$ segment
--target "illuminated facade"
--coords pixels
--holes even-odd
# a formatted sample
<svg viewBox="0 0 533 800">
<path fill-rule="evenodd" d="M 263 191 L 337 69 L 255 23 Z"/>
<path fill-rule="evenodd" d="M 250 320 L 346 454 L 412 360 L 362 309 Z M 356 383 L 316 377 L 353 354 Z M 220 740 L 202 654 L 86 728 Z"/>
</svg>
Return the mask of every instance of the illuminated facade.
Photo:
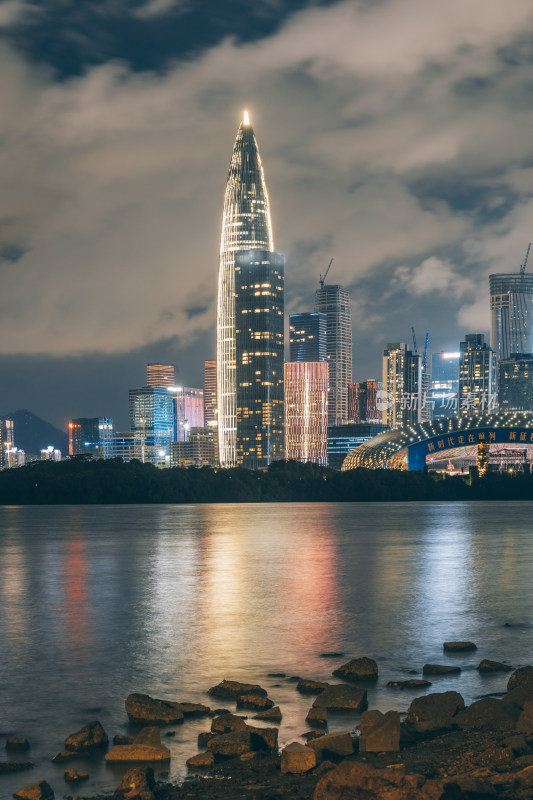
<svg viewBox="0 0 533 800">
<path fill-rule="evenodd" d="M 252 469 L 266 467 L 273 461 L 282 459 L 284 451 L 283 427 L 284 417 L 283 405 L 284 397 L 283 363 L 284 359 L 284 259 L 282 255 L 264 250 L 247 250 L 235 255 L 235 331 L 236 353 L 237 455 L 237 464 Z"/>
<path fill-rule="evenodd" d="M 284 364 L 285 387 L 285 459 L 306 462 L 312 462 L 327 466 L 328 393 L 328 361 L 325 362 L 288 362 Z"/>
<path fill-rule="evenodd" d="M 5 469 L 8 465 L 8 451 L 11 451 L 14 447 L 14 425 L 12 420 L 6 419 L 0 419 L 0 469 Z"/>
<path fill-rule="evenodd" d="M 526 411 L 533 411 L 533 354 L 513 354 L 509 359 L 501 360 L 498 365 L 499 372 L 498 385 L 498 404 L 501 412 L 513 410 Z"/>
<path fill-rule="evenodd" d="M 325 314 L 314 312 L 305 313 L 291 314 L 289 318 L 289 332 L 290 362 L 296 362 L 309 361 L 314 362 L 327 360 L 326 318 Z"/>
<path fill-rule="evenodd" d="M 352 380 L 352 329 L 349 291 L 340 285 L 324 285 L 315 292 L 315 311 L 325 314 L 326 320 L 327 359 L 329 370 L 328 420 L 330 424 L 341 424 L 348 419 L 348 387 Z"/>
<path fill-rule="evenodd" d="M 171 459 L 171 467 L 180 466 L 184 467 L 193 466 L 197 467 L 208 466 L 215 466 L 217 462 L 216 459 L 215 432 L 212 428 L 199 427 L 190 429 L 188 440 L 183 441 L 172 442 L 170 451 Z"/>
<path fill-rule="evenodd" d="M 175 397 L 176 403 L 176 433 L 175 437 L 176 441 L 187 441 L 191 428 L 204 427 L 204 393 L 202 389 L 187 387 L 173 387 L 168 391 Z"/>
<path fill-rule="evenodd" d="M 414 423 L 420 421 L 420 416 L 422 399 L 421 382 L 421 356 L 409 350 L 406 343 L 399 342 L 388 344 L 383 354 L 383 382 L 382 423 L 392 428 Z"/>
<path fill-rule="evenodd" d="M 484 340 L 484 334 L 466 334 L 464 342 L 460 343 L 458 410 L 459 415 L 468 416 L 495 410 L 497 397 L 496 386 L 497 375 L 496 370 L 496 357 L 494 352 Z"/>
<path fill-rule="evenodd" d="M 361 444 L 388 429 L 380 423 L 379 424 L 355 423 L 349 423 L 344 425 L 334 426 L 328 426 L 327 437 L 328 466 L 334 469 L 341 469 L 343 463 L 346 457 L 356 448 Z"/>
<path fill-rule="evenodd" d="M 455 416 L 458 412 L 458 392 L 460 352 L 441 352 L 432 354 L 432 365 L 430 391 L 429 395 L 430 399 L 431 418 L 435 419 Z"/>
<path fill-rule="evenodd" d="M 382 414 L 377 405 L 377 392 L 382 389 L 382 382 L 372 379 L 362 382 L 349 384 L 348 393 L 348 411 L 349 421 L 355 423 L 382 423 Z"/>
<path fill-rule="evenodd" d="M 256 140 L 246 111 L 234 144 L 226 186 L 221 235 L 217 305 L 217 392 L 219 457 L 222 467 L 234 466 L 236 462 L 236 367 L 235 344 L 235 254 L 241 250 L 257 249 L 274 250 L 269 203 L 262 165 Z"/>
<path fill-rule="evenodd" d="M 71 457 L 83 454 L 89 454 L 96 458 L 100 458 L 105 459 L 110 458 L 111 448 L 111 442 L 113 435 L 113 421 L 109 418 L 77 418 L 72 420 L 68 423 L 69 445 L 69 454 Z"/>
<path fill-rule="evenodd" d="M 164 466 L 170 463 L 170 444 L 175 438 L 175 417 L 176 411 L 175 394 L 170 392 L 165 387 L 143 387 L 129 390 L 129 405 L 130 427 L 135 445 L 135 455 L 130 455 L 144 462 L 153 463 L 158 466 Z"/>
<path fill-rule="evenodd" d="M 205 360 L 204 379 L 204 424 L 207 425 L 215 423 L 217 419 L 217 379 L 216 360 Z"/>
<path fill-rule="evenodd" d="M 147 365 L 147 386 L 154 387 L 158 387 L 173 386 L 175 383 L 175 369 L 174 365 L 152 363 Z"/>
<path fill-rule="evenodd" d="M 513 353 L 533 353 L 533 274 L 523 273 L 510 274 L 494 274 L 489 276 L 490 292 L 491 330 L 490 344 L 498 360 L 508 359 Z"/>
</svg>

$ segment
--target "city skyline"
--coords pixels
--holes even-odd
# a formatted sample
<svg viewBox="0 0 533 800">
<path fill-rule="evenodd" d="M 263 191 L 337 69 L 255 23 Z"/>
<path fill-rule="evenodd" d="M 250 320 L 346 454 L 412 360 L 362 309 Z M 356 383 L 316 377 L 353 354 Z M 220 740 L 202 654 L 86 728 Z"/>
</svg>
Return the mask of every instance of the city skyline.
<svg viewBox="0 0 533 800">
<path fill-rule="evenodd" d="M 364 11 L 345 2 L 281 3 L 275 14 L 265 3 L 246 11 L 230 2 L 225 23 L 194 10 L 140 2 L 129 9 L 119 3 L 98 18 L 92 8 L 77 10 L 78 45 L 67 34 L 71 11 L 59 18 L 55 2 L 37 11 L 34 3 L 11 3 L 0 18 L 1 59 L 6 101 L 3 128 L 4 188 L 0 250 L 2 273 L 2 313 L 0 319 L 1 414 L 24 406 L 64 428 L 69 416 L 110 415 L 125 427 L 124 396 L 147 362 L 176 363 L 179 382 L 201 387 L 204 360 L 214 357 L 215 277 L 224 171 L 239 111 L 247 105 L 259 133 L 273 199 L 277 249 L 287 257 L 287 314 L 310 308 L 319 276 L 334 255 L 331 281 L 348 287 L 354 304 L 355 382 L 379 374 L 379 353 L 387 341 L 408 340 L 410 327 L 430 328 L 433 351 L 455 350 L 467 330 L 489 332 L 485 285 L 489 273 L 517 272 L 529 240 L 533 202 L 529 166 L 532 146 L 526 134 L 529 112 L 524 102 L 531 58 L 524 36 L 533 26 L 530 4 L 517 0 L 500 9 L 445 1 L 438 16 L 412 0 L 389 1 Z M 46 32 L 54 30 L 62 47 L 46 47 Z M 134 30 L 143 31 L 143 49 L 133 49 Z M 340 43 L 334 52 L 325 46 L 324 32 Z M 415 17 L 417 26 L 397 23 Z M 515 63 L 507 53 L 521 52 Z"/>
</svg>

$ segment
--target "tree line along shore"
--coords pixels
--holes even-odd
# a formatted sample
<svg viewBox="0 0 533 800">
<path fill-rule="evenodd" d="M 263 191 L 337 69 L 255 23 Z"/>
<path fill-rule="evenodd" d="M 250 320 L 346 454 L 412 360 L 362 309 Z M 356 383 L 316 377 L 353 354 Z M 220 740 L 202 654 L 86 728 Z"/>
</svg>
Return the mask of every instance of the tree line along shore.
<svg viewBox="0 0 533 800">
<path fill-rule="evenodd" d="M 75 459 L 59 462 L 35 462 L 23 467 L 0 472 L 0 505 L 60 504 L 207 503 L 246 502 L 305 502 L 404 501 L 533 500 L 533 476 L 521 473 L 511 474 L 488 473 L 482 478 L 468 478 L 461 476 L 444 476 L 436 473 L 360 469 L 342 472 L 312 464 L 278 461 L 263 472 L 244 469 L 187 468 L 157 469 L 152 465 L 134 461 L 125 463 L 120 460 L 89 460 Z"/>
</svg>

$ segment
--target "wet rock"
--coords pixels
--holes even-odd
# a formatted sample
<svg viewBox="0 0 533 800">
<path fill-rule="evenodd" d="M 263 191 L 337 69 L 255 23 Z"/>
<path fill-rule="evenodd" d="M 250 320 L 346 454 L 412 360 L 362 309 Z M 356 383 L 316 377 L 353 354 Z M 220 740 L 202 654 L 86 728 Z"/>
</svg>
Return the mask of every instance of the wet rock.
<svg viewBox="0 0 533 800">
<path fill-rule="evenodd" d="M 114 762 L 145 761 L 166 761 L 170 759 L 171 755 L 170 751 L 166 746 L 161 743 L 160 732 L 159 727 L 146 727 L 135 738 L 131 745 L 115 746 L 105 757 L 106 761 Z"/>
<path fill-rule="evenodd" d="M 208 742 L 217 734 L 209 732 L 201 732 L 198 736 L 198 747 L 201 748 L 207 747 Z"/>
<path fill-rule="evenodd" d="M 518 719 L 516 727 L 519 732 L 526 734 L 533 734 L 533 701 L 526 701 L 523 710 Z"/>
<path fill-rule="evenodd" d="M 309 771 L 315 768 L 317 764 L 316 754 L 313 750 L 297 742 L 292 742 L 282 750 L 280 766 L 282 774 L 301 774 Z"/>
<path fill-rule="evenodd" d="M 216 757 L 221 758 L 229 758 L 241 755 L 252 750 L 250 734 L 248 730 L 240 730 L 216 736 L 210 740 L 207 746 L 209 751 Z"/>
<path fill-rule="evenodd" d="M 483 659 L 480 663 L 477 668 L 478 671 L 485 673 L 504 672 L 512 670 L 512 667 L 504 663 L 487 659 Z"/>
<path fill-rule="evenodd" d="M 325 727 L 327 726 L 327 709 L 323 708 L 316 708 L 312 707 L 309 711 L 306 717 L 306 722 L 311 725 L 319 725 Z"/>
<path fill-rule="evenodd" d="M 88 779 L 90 777 L 87 773 L 70 768 L 64 770 L 64 780 L 70 783 L 76 784 L 83 781 Z"/>
<path fill-rule="evenodd" d="M 444 651 L 451 652 L 457 652 L 470 651 L 477 650 L 477 646 L 475 643 L 468 641 L 452 641 L 443 643 L 443 647 Z"/>
<path fill-rule="evenodd" d="M 213 719 L 211 725 L 211 731 L 214 733 L 224 734 L 235 731 L 246 729 L 246 722 L 239 716 L 230 713 L 219 716 Z"/>
<path fill-rule="evenodd" d="M 345 654 L 341 652 L 324 652 L 326 653 L 321 653 L 320 652 L 319 657 L 324 658 L 339 658 L 344 657 Z"/>
<path fill-rule="evenodd" d="M 378 667 L 376 662 L 372 659 L 365 657 L 353 659 L 336 669 L 332 674 L 338 677 L 352 681 L 365 680 L 377 680 L 378 676 Z"/>
<path fill-rule="evenodd" d="M 337 765 L 336 763 L 328 760 L 324 760 L 320 765 L 319 764 L 313 772 L 313 776 L 320 777 L 336 767 Z"/>
<path fill-rule="evenodd" d="M 184 718 L 183 712 L 179 703 L 156 699 L 144 694 L 134 693 L 129 695 L 125 702 L 125 708 L 129 718 L 132 722 L 145 725 L 160 725 L 173 724 L 183 722 Z"/>
<path fill-rule="evenodd" d="M 324 731 L 320 730 L 310 730 L 312 731 L 307 731 L 301 734 L 300 737 L 306 740 L 306 742 L 324 735 Z"/>
<path fill-rule="evenodd" d="M 512 673 L 508 681 L 507 687 L 508 691 L 520 688 L 521 689 L 526 689 L 530 691 L 533 698 L 533 666 L 527 666 L 518 669 Z"/>
<path fill-rule="evenodd" d="M 169 731 L 164 734 L 167 738 L 175 737 L 176 733 L 176 732 L 172 730 L 173 731 Z"/>
<path fill-rule="evenodd" d="M 457 666 L 444 665 L 430 664 L 425 664 L 423 667 L 423 674 L 428 675 L 443 675 L 458 674 L 461 672 L 461 668 Z"/>
<path fill-rule="evenodd" d="M 471 796 L 478 797 L 491 796 L 496 795 L 496 791 L 490 780 L 485 776 L 466 774 L 457 774 L 449 777 L 450 783 L 457 785 L 460 791 L 466 794 L 467 797 Z"/>
<path fill-rule="evenodd" d="M 527 743 L 526 738 L 523 734 L 515 734 L 504 739 L 503 743 L 506 748 L 510 749 L 514 756 L 517 757 L 528 754 L 530 751 Z"/>
<path fill-rule="evenodd" d="M 403 768 L 375 769 L 367 764 L 347 761 L 343 762 L 320 779 L 315 789 L 313 800 L 381 800 L 438 800 L 443 794 L 443 785 L 440 781 L 428 780 L 420 775 L 405 775 Z"/>
<path fill-rule="evenodd" d="M 519 687 L 512 690 L 502 697 L 502 702 L 515 710 L 519 712 L 524 708 L 526 702 L 533 699 L 533 694 L 527 686 Z"/>
<path fill-rule="evenodd" d="M 14 800 L 54 800 L 54 793 L 49 784 L 45 781 L 40 781 L 24 787 L 13 794 Z"/>
<path fill-rule="evenodd" d="M 121 735 L 115 735 L 113 739 L 113 745 L 125 745 L 133 743 L 135 737 L 131 736 Z"/>
<path fill-rule="evenodd" d="M 84 754 L 66 750 L 62 750 L 50 759 L 53 763 L 63 763 L 72 759 L 81 757 Z"/>
<path fill-rule="evenodd" d="M 519 772 L 514 775 L 515 780 L 520 786 L 529 788 L 533 786 L 533 766 L 529 766 L 519 771 Z"/>
<path fill-rule="evenodd" d="M 342 731 L 329 734 L 308 741 L 305 746 L 311 749 L 315 752 L 318 763 L 331 756 L 338 757 L 345 757 L 353 754 L 354 750 L 352 737 L 348 731 Z"/>
<path fill-rule="evenodd" d="M 327 682 L 323 682 L 306 679 L 301 679 L 298 683 L 296 687 L 297 691 L 303 694 L 308 695 L 314 695 L 318 694 L 331 685 Z"/>
<path fill-rule="evenodd" d="M 269 673 L 268 672 L 267 677 L 274 678 L 286 678 L 286 673 Z"/>
<path fill-rule="evenodd" d="M 383 714 L 378 711 L 379 717 L 374 716 L 370 716 L 372 712 L 363 712 L 360 725 L 361 735 L 359 739 L 359 748 L 360 752 L 397 752 L 400 748 L 400 713 L 392 710 Z"/>
<path fill-rule="evenodd" d="M 120 797 L 125 795 L 129 798 L 137 797 L 143 792 L 151 792 L 155 784 L 154 773 L 152 767 L 135 767 L 128 770 L 124 775 L 120 783 L 115 790 L 115 795 Z"/>
<path fill-rule="evenodd" d="M 208 706 L 201 704 L 186 702 L 181 702 L 177 703 L 185 717 L 200 717 L 207 716 L 211 713 L 211 709 Z"/>
<path fill-rule="evenodd" d="M 243 708 L 258 711 L 263 711 L 272 708 L 274 705 L 273 701 L 264 696 L 251 693 L 250 694 L 240 695 L 236 698 L 236 704 L 237 708 Z"/>
<path fill-rule="evenodd" d="M 224 715 L 232 713 L 229 709 L 221 708 L 219 708 L 214 710 L 210 713 L 214 716 L 217 716 Z"/>
<path fill-rule="evenodd" d="M 7 774 L 30 769 L 34 766 L 32 762 L 4 762 L 0 764 L 0 774 Z"/>
<path fill-rule="evenodd" d="M 251 738 L 251 746 L 253 750 L 278 750 L 278 728 L 273 728 L 246 726 Z"/>
<path fill-rule="evenodd" d="M 5 746 L 6 751 L 15 752 L 22 752 L 26 751 L 31 747 L 27 738 L 19 737 L 8 737 L 6 741 Z"/>
<path fill-rule="evenodd" d="M 68 736 L 65 740 L 65 749 L 68 751 L 81 753 L 90 751 L 108 744 L 108 737 L 100 722 L 94 721 L 84 726 L 77 732 Z"/>
<path fill-rule="evenodd" d="M 275 706 L 265 711 L 263 711 L 253 716 L 253 719 L 257 719 L 265 721 L 276 722 L 281 722 L 282 716 L 279 706 Z"/>
<path fill-rule="evenodd" d="M 421 679 L 407 679 L 409 680 L 390 681 L 386 684 L 387 687 L 404 689 L 416 689 L 428 687 L 433 684 L 429 681 Z"/>
<path fill-rule="evenodd" d="M 266 697 L 268 692 L 258 685 L 244 683 L 233 681 L 223 680 L 222 682 L 208 690 L 208 694 L 216 697 L 229 698 L 235 699 L 239 696 L 249 694 L 260 695 Z"/>
<path fill-rule="evenodd" d="M 454 717 L 464 709 L 464 700 L 460 694 L 453 691 L 442 693 L 434 693 L 414 699 L 409 708 L 407 722 L 416 733 L 424 733 L 450 729 L 454 724 Z"/>
<path fill-rule="evenodd" d="M 497 730 L 502 731 L 511 730 L 515 727 L 516 716 L 511 714 L 510 708 L 504 705 L 501 700 L 489 697 L 476 701 L 456 715 L 453 722 L 462 730 L 470 730 L 483 728 L 489 730 Z"/>
<path fill-rule="evenodd" d="M 210 767 L 214 764 L 215 760 L 215 756 L 212 752 L 208 751 L 209 752 L 200 753 L 191 757 L 186 761 L 186 765 L 191 768 L 205 768 Z"/>
<path fill-rule="evenodd" d="M 347 684 L 338 684 L 329 687 L 319 694 L 313 703 L 313 708 L 324 708 L 328 710 L 351 711 L 360 711 L 367 708 L 367 693 L 365 689 L 361 689 Z"/>
</svg>

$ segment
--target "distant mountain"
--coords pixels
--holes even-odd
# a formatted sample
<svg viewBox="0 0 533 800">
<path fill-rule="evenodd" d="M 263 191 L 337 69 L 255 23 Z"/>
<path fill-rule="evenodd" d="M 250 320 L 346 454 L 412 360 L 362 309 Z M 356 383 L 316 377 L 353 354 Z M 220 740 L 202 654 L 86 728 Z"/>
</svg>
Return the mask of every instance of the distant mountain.
<svg viewBox="0 0 533 800">
<path fill-rule="evenodd" d="M 68 455 L 68 435 L 26 409 L 0 415 L 0 418 L 13 420 L 14 426 L 14 441 L 16 447 L 32 454 L 39 454 L 41 450 L 51 445 L 56 449 L 61 450 L 63 456 Z"/>
</svg>

